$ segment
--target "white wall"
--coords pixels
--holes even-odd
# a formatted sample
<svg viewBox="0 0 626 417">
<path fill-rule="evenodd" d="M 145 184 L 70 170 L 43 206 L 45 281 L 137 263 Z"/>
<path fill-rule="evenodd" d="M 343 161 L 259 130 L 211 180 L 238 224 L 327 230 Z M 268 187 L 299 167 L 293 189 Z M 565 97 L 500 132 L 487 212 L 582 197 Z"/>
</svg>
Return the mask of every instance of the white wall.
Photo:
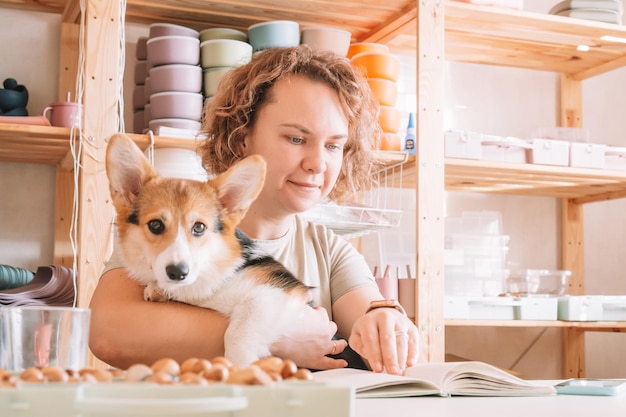
<svg viewBox="0 0 626 417">
<path fill-rule="evenodd" d="M 550 73 L 449 62 L 446 67 L 447 106 L 446 126 L 503 135 L 526 136 L 534 127 L 555 125 L 557 118 L 557 77 Z M 33 269 L 52 262 L 54 211 L 54 167 L 29 164 L 0 163 L 0 258 L 0 262 Z M 504 233 L 511 235 L 510 258 L 531 268 L 559 268 L 559 203 L 551 198 L 512 196 L 507 197 L 465 193 L 447 193 L 446 204 L 448 214 L 455 215 L 464 210 L 496 210 L 503 213 Z M 48 103 L 56 100 L 60 16 L 29 13 L 4 8 L 0 14 L 0 27 L 20 35 L 20 48 L 9 42 L 0 43 L 0 78 L 14 77 L 29 88 L 31 96 L 28 108 L 31 114 L 39 114 Z M 553 329 L 448 328 L 446 332 L 448 352 L 454 355 L 488 361 L 520 372 L 525 376 L 535 378 L 554 378 L 561 375 L 561 348 L 560 331 Z M 626 294 L 626 280 L 621 278 L 621 271 L 626 270 L 626 259 L 623 255 L 626 199 L 603 203 L 594 203 L 585 207 L 586 277 L 587 292 L 595 294 L 614 292 Z M 584 82 L 584 126 L 591 130 L 593 141 L 626 146 L 626 118 L 622 116 L 626 103 L 626 69 L 620 69 Z M 626 366 L 619 355 L 626 347 L 626 336 L 622 334 L 587 334 L 587 367 L 589 376 L 626 377 Z M 147 26 L 129 25 L 126 32 L 125 115 L 127 131 L 132 129 L 132 101 L 134 45 L 138 37 L 147 35 Z M 405 111 L 412 111 L 414 85 L 409 78 L 402 82 L 404 94 L 399 100 Z M 557 1 L 526 0 L 526 9 L 533 11 L 546 11 Z M 411 222 L 411 196 L 403 202 L 404 218 Z M 402 77 L 410 77 L 411 71 L 404 64 Z M 398 230 L 415 230 L 412 224 Z"/>
<path fill-rule="evenodd" d="M 40 265 L 47 265 L 53 263 L 53 245 L 55 166 L 0 162 L 0 247 L 0 263 L 33 269 Z M 60 16 L 46 13 L 28 13 L 3 8 L 0 17 L 0 24 L 6 36 L 4 41 L 0 43 L 0 83 L 7 78 L 14 78 L 29 89 L 29 98 L 27 109 L 30 115 L 39 115 L 48 104 L 57 100 Z"/>
</svg>

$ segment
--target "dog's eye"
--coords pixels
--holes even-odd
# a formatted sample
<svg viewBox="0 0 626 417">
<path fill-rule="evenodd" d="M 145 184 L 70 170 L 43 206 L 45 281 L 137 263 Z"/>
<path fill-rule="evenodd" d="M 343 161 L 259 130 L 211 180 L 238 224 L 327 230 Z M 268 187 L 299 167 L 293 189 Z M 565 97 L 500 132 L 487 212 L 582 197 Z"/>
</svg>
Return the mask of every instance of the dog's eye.
<svg viewBox="0 0 626 417">
<path fill-rule="evenodd" d="M 150 232 L 156 235 L 162 234 L 165 230 L 165 226 L 161 220 L 156 219 L 148 222 L 148 228 Z"/>
<path fill-rule="evenodd" d="M 194 224 L 191 230 L 192 230 L 192 234 L 195 236 L 199 236 L 203 235 L 206 230 L 206 228 L 205 224 L 198 222 Z"/>
</svg>

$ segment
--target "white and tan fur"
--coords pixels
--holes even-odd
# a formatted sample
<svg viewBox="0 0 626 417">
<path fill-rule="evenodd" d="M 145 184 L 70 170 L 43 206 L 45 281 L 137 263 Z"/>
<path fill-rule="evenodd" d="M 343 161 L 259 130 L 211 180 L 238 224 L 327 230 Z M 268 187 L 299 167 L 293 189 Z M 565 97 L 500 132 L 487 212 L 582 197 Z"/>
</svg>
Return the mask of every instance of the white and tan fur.
<svg viewBox="0 0 626 417">
<path fill-rule="evenodd" d="M 238 366 L 245 366 L 262 357 L 270 355 L 269 346 L 294 325 L 311 301 L 309 287 L 300 282 L 281 264 L 255 247 L 252 241 L 238 231 L 237 226 L 261 190 L 265 176 L 265 161 L 259 156 L 251 156 L 239 162 L 224 173 L 204 182 L 191 180 L 159 177 L 141 151 L 127 135 L 117 134 L 110 138 L 106 155 L 106 166 L 113 203 L 117 213 L 117 225 L 120 249 L 124 265 L 132 278 L 145 286 L 144 299 L 151 301 L 175 300 L 216 310 L 229 318 L 229 325 L 224 336 L 225 356 Z"/>
</svg>

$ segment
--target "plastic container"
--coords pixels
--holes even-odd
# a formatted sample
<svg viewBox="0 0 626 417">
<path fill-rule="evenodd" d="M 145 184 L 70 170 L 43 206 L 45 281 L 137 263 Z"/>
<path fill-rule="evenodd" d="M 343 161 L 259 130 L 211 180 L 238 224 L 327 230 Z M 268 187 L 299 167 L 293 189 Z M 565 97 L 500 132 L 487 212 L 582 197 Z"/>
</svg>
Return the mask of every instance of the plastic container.
<svg viewBox="0 0 626 417">
<path fill-rule="evenodd" d="M 481 141 L 482 151 L 482 160 L 488 161 L 514 163 L 527 163 L 527 151 L 533 147 L 526 141 L 521 139 L 509 137 L 502 137 L 490 135 L 482 135 Z"/>
<path fill-rule="evenodd" d="M 482 159 L 481 134 L 474 132 L 469 132 L 458 130 L 450 130 L 445 133 L 444 139 L 445 151 L 445 156 L 451 158 L 455 158 L 479 160 Z"/>
<path fill-rule="evenodd" d="M 529 142 L 532 146 L 529 152 L 529 162 L 535 164 L 561 166 L 568 166 L 569 162 L 570 142 L 561 140 L 543 139 L 530 139 Z"/>
<path fill-rule="evenodd" d="M 508 293 L 518 295 L 530 295 L 557 296 L 566 294 L 567 285 L 572 274 L 571 271 L 565 270 L 529 269 L 512 271 L 506 281 L 505 290 Z"/>
<path fill-rule="evenodd" d="M 603 169 L 605 166 L 605 153 L 606 145 L 602 144 L 582 143 L 571 143 L 570 148 L 570 166 L 575 167 L 586 168 Z"/>
<path fill-rule="evenodd" d="M 87 363 L 90 320 L 90 310 L 82 308 L 58 307 L 41 307 L 26 306 L 22 307 L 0 307 L 0 368 L 10 372 L 19 372 L 31 367 L 45 367 L 52 366 L 76 370 L 86 367 Z"/>
</svg>

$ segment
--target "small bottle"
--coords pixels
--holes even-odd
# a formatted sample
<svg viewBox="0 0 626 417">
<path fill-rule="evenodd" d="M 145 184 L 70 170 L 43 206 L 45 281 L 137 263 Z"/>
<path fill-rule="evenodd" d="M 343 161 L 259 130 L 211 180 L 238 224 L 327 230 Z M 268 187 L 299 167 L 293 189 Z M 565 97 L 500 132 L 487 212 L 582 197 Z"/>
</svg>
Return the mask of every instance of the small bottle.
<svg viewBox="0 0 626 417">
<path fill-rule="evenodd" d="M 416 137 L 416 131 L 415 127 L 414 114 L 410 112 L 406 135 L 405 137 L 403 150 L 410 155 L 415 155 Z"/>
</svg>

